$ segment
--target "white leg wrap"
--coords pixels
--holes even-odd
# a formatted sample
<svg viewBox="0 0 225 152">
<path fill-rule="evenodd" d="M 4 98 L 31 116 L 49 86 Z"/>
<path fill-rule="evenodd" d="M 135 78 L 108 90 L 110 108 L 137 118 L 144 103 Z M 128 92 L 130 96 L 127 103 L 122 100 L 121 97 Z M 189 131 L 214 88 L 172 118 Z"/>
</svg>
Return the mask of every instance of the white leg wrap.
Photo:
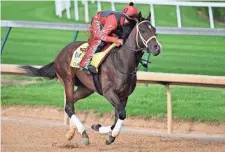
<svg viewBox="0 0 225 152">
<path fill-rule="evenodd" d="M 106 134 L 104 133 L 108 133 L 112 131 L 111 128 L 111 126 L 106 126 L 108 127 L 100 127 L 99 129 L 99 133 Z"/>
<path fill-rule="evenodd" d="M 76 123 L 75 125 L 74 120 L 73 122 L 71 118 L 70 120 L 70 128 L 73 129 L 71 128 L 76 128 Z"/>
<path fill-rule="evenodd" d="M 72 124 L 75 124 L 79 133 L 82 134 L 83 132 L 84 130 L 85 132 L 85 129 L 83 125 L 74 113 L 71 118 Z"/>
<path fill-rule="evenodd" d="M 113 137 L 117 137 L 119 134 L 122 127 L 123 121 L 123 120 L 118 119 L 116 124 L 112 132 L 112 135 Z"/>
</svg>

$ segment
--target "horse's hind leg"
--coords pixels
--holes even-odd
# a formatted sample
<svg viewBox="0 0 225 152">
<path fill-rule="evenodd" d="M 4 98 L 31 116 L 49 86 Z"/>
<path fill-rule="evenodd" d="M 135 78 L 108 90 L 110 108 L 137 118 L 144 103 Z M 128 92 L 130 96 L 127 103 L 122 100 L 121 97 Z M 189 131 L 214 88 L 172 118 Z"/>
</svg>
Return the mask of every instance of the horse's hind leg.
<svg viewBox="0 0 225 152">
<path fill-rule="evenodd" d="M 71 76 L 67 76 L 67 78 L 63 80 L 65 89 L 66 97 L 66 103 L 65 110 L 67 114 L 71 120 L 72 123 L 75 124 L 76 127 L 79 133 L 81 134 L 82 138 L 82 143 L 85 144 L 89 144 L 89 139 L 84 126 L 79 119 L 75 114 L 74 109 L 75 98 L 74 97 L 74 81 Z M 79 93 L 78 98 L 82 98 L 84 96 L 81 92 L 81 96 Z M 92 93 L 88 92 L 89 93 L 88 96 L 89 95 Z M 85 94 L 86 96 L 88 95 L 87 94 Z M 78 100 L 77 98 L 76 101 Z"/>
<path fill-rule="evenodd" d="M 74 93 L 74 103 L 79 100 L 84 98 L 92 94 L 94 91 L 93 91 L 89 89 L 83 85 L 80 85 Z M 66 136 L 68 140 L 70 140 L 74 137 L 75 133 L 76 124 L 74 124 L 74 123 L 70 118 L 70 129 L 67 133 Z"/>
</svg>

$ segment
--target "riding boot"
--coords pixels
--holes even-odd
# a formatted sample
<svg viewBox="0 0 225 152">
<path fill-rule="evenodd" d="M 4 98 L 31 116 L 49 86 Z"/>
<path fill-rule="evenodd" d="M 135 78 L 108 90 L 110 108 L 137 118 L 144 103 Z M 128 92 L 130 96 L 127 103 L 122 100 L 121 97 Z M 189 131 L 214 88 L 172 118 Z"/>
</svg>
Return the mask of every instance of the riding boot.
<svg viewBox="0 0 225 152">
<path fill-rule="evenodd" d="M 83 67 L 83 71 L 88 72 L 90 72 L 96 74 L 98 73 L 96 69 L 97 68 L 92 65 L 88 63 L 87 65 Z"/>
<path fill-rule="evenodd" d="M 96 69 L 96 67 L 94 67 L 94 66 L 90 64 L 90 60 L 88 60 L 86 65 L 83 67 L 83 71 L 88 72 L 94 73 L 94 74 L 98 73 Z"/>
<path fill-rule="evenodd" d="M 94 68 L 94 66 L 90 64 L 92 58 L 94 54 L 99 47 L 98 47 L 101 42 L 101 40 L 99 41 L 95 41 L 90 44 L 87 50 L 88 50 L 82 60 L 80 64 L 80 65 L 83 69 L 85 71 L 90 71 L 92 73 L 97 73 L 97 70 L 95 66 Z"/>
<path fill-rule="evenodd" d="M 85 62 L 85 66 L 81 69 L 84 71 L 90 73 L 90 72 L 93 73 L 97 73 L 96 67 L 94 67 L 94 66 L 90 64 L 91 59 L 89 59 Z"/>
<path fill-rule="evenodd" d="M 100 41 L 100 42 L 97 46 L 95 53 L 98 52 L 99 52 L 105 47 L 107 43 L 103 41 Z M 86 67 L 88 67 L 88 70 L 92 73 L 97 74 L 98 73 L 96 67 L 90 64 Z"/>
<path fill-rule="evenodd" d="M 88 59 L 87 61 L 86 59 L 85 65 L 82 69 L 84 70 L 82 71 L 89 72 L 89 68 L 88 68 L 90 64 L 90 60 L 92 59 Z"/>
</svg>

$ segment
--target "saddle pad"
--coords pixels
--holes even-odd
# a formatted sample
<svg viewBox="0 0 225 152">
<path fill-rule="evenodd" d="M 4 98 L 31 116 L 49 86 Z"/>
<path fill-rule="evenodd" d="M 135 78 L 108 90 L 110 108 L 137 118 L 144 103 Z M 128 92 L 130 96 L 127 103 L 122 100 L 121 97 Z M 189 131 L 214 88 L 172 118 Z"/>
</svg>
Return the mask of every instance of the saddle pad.
<svg viewBox="0 0 225 152">
<path fill-rule="evenodd" d="M 74 52 L 72 56 L 71 62 L 70 65 L 72 67 L 80 68 L 80 63 L 82 59 L 85 54 L 86 53 L 80 50 L 83 48 L 87 48 L 88 47 L 88 43 L 84 43 L 78 47 Z"/>
<path fill-rule="evenodd" d="M 111 49 L 117 45 L 114 43 L 107 48 L 101 52 L 97 53 L 95 53 L 92 59 L 90 64 L 95 67 L 96 67 L 96 71 L 98 71 L 98 68 L 102 62 L 103 62 L 106 57 L 110 52 Z M 81 51 L 82 48 L 86 48 L 88 47 L 88 43 L 84 43 L 76 49 L 73 54 L 70 65 L 71 67 L 80 68 L 80 63 L 82 59 L 86 52 Z"/>
</svg>

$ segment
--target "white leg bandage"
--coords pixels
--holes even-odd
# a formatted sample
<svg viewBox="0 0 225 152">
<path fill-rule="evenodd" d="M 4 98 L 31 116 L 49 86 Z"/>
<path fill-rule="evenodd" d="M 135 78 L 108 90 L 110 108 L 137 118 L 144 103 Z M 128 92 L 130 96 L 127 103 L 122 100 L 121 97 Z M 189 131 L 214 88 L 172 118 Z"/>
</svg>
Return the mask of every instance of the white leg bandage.
<svg viewBox="0 0 225 152">
<path fill-rule="evenodd" d="M 118 119 L 116 124 L 112 132 L 112 135 L 113 137 L 117 137 L 119 134 L 122 127 L 123 121 L 123 120 Z"/>
<path fill-rule="evenodd" d="M 75 124 L 79 133 L 82 134 L 83 132 L 84 130 L 85 132 L 85 129 L 83 125 L 74 113 L 71 118 L 72 125 L 73 124 Z"/>
<path fill-rule="evenodd" d="M 103 126 L 99 128 L 99 133 L 106 134 L 104 133 L 108 133 L 112 131 L 111 128 L 111 126 L 103 127 Z"/>
<path fill-rule="evenodd" d="M 72 119 L 70 119 L 70 126 L 71 130 L 72 128 L 76 128 L 76 125 Z"/>
</svg>

